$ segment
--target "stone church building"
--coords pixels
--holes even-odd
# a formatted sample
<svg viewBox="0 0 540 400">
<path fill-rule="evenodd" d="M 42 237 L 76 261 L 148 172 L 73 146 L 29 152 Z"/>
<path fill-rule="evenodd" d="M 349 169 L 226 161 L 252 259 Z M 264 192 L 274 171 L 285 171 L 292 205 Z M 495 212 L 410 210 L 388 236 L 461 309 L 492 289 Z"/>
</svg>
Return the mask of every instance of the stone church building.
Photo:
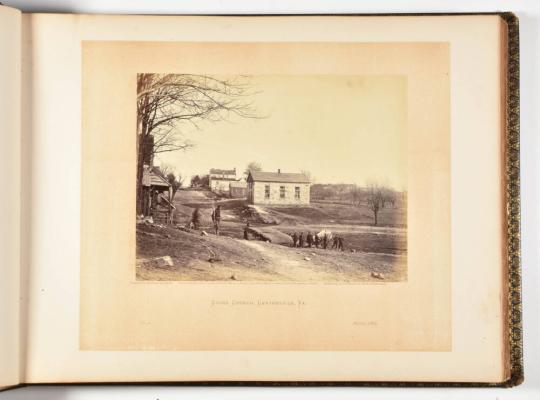
<svg viewBox="0 0 540 400">
<path fill-rule="evenodd" d="M 250 171 L 247 179 L 248 187 L 248 200 L 251 204 L 274 205 L 306 205 L 310 203 L 310 180 L 305 174 L 299 173 L 284 173 L 279 170 L 276 172 Z"/>
</svg>

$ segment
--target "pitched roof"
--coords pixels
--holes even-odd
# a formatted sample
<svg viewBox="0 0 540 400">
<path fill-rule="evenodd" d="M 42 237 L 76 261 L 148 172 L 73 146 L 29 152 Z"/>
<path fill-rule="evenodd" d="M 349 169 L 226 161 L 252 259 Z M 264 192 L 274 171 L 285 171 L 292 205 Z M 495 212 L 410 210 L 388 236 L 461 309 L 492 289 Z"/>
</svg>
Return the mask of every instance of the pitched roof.
<svg viewBox="0 0 540 400">
<path fill-rule="evenodd" d="M 236 178 L 230 177 L 227 178 L 223 177 L 214 177 L 210 176 L 209 179 L 213 181 L 232 181 L 232 182 L 236 181 Z"/>
<path fill-rule="evenodd" d="M 305 174 L 301 173 L 292 173 L 274 172 L 254 171 L 250 171 L 250 175 L 253 181 L 268 182 L 298 183 L 310 183 L 309 178 Z"/>
<path fill-rule="evenodd" d="M 158 186 L 167 187 L 171 186 L 167 179 L 162 172 L 158 167 L 151 167 L 143 171 L 143 186 Z"/>
<path fill-rule="evenodd" d="M 150 172 L 160 177 L 167 182 L 169 181 L 161 169 L 157 166 L 154 166 L 150 168 Z"/>
<path fill-rule="evenodd" d="M 209 172 L 210 174 L 229 175 L 236 175 L 236 169 L 229 170 L 223 169 L 211 168 Z"/>
</svg>

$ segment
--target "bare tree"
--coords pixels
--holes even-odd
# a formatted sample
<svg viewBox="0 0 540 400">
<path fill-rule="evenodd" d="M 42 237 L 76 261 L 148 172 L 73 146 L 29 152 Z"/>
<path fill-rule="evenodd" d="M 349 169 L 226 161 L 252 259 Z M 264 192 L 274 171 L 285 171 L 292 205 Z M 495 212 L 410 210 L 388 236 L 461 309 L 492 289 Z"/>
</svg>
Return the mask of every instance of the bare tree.
<svg viewBox="0 0 540 400">
<path fill-rule="evenodd" d="M 168 181 L 171 186 L 172 191 L 171 200 L 171 201 L 174 200 L 175 195 L 178 190 L 181 186 L 182 185 L 181 178 L 180 176 L 176 177 L 175 174 L 171 172 L 166 175 Z"/>
<path fill-rule="evenodd" d="M 182 186 L 184 179 L 180 173 L 176 173 L 175 169 L 171 165 L 167 164 L 160 164 L 160 170 L 164 177 L 165 176 L 167 180 L 171 186 L 172 190 L 172 194 L 171 201 L 173 200 L 178 189 Z"/>
<path fill-rule="evenodd" d="M 260 163 L 255 161 L 250 161 L 252 162 L 249 162 L 244 172 L 244 174 L 249 175 L 249 172 L 252 171 L 262 171 L 262 167 Z"/>
<path fill-rule="evenodd" d="M 367 187 L 367 205 L 370 210 L 374 213 L 374 225 L 377 226 L 378 222 L 378 214 L 384 203 L 383 189 L 382 186 L 376 183 L 369 183 Z"/>
<path fill-rule="evenodd" d="M 137 149 L 138 153 L 137 176 L 137 213 L 142 211 L 142 177 L 144 164 L 153 165 L 154 154 L 188 149 L 194 145 L 183 136 L 181 128 L 183 124 L 198 128 L 203 121 L 215 122 L 228 120 L 233 115 L 246 118 L 258 118 L 250 102 L 245 99 L 254 93 L 250 91 L 249 83 L 246 77 L 239 76 L 231 79 L 222 79 L 204 75 L 182 74 L 137 74 Z"/>
<path fill-rule="evenodd" d="M 393 204 L 394 194 L 394 190 L 387 186 L 382 185 L 380 188 L 382 196 L 382 208 L 386 208 L 388 203 Z"/>
<path fill-rule="evenodd" d="M 190 183 L 191 187 L 197 187 L 201 186 L 201 179 L 199 175 L 194 175 L 193 177 L 192 175 L 191 181 Z"/>
<path fill-rule="evenodd" d="M 351 189 L 351 193 L 352 199 L 354 205 L 360 205 L 362 197 L 362 190 L 356 185 Z"/>
<path fill-rule="evenodd" d="M 174 169 L 171 165 L 167 164 L 160 164 L 159 168 L 163 175 L 166 176 L 171 173 L 174 173 Z"/>
</svg>

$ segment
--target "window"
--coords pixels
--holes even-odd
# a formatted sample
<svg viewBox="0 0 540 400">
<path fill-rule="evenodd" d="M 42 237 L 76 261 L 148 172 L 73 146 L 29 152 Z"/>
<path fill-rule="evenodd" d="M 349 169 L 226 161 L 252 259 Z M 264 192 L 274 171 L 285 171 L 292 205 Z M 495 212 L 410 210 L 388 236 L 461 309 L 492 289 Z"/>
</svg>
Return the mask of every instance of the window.
<svg viewBox="0 0 540 400">
<path fill-rule="evenodd" d="M 300 187 L 295 187 L 295 197 L 296 199 L 300 199 Z"/>
<path fill-rule="evenodd" d="M 286 190 L 285 186 L 280 186 L 280 198 L 284 199 L 286 194 Z"/>
<path fill-rule="evenodd" d="M 268 199 L 270 198 L 270 185 L 265 185 L 265 198 Z"/>
</svg>

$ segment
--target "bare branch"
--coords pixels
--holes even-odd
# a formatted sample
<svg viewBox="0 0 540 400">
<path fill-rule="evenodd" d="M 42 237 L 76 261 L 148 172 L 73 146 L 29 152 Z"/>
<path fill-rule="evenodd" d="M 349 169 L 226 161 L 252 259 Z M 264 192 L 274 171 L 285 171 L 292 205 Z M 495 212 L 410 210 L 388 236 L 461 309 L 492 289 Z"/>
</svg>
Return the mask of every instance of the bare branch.
<svg viewBox="0 0 540 400">
<path fill-rule="evenodd" d="M 138 157 L 137 184 L 138 196 L 142 194 L 142 180 L 143 162 L 152 162 L 154 154 L 190 149 L 194 146 L 182 136 L 183 127 L 188 126 L 199 130 L 202 123 L 211 122 L 231 121 L 231 117 L 250 118 L 258 119 L 263 117 L 257 114 L 251 97 L 257 94 L 251 87 L 248 76 L 238 76 L 230 78 L 191 74 L 152 74 L 144 73 L 137 75 L 137 134 L 139 138 L 137 142 Z M 142 207 L 138 204 L 138 210 Z"/>
</svg>

